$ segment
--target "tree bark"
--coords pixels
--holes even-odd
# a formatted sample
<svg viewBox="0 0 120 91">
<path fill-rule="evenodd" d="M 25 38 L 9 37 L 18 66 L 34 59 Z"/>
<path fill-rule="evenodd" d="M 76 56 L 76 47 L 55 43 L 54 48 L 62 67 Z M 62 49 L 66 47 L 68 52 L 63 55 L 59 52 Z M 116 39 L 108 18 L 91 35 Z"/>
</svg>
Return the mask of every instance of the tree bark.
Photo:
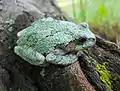
<svg viewBox="0 0 120 91">
<path fill-rule="evenodd" d="M 12 26 L 13 30 L 12 32 L 8 32 L 7 28 L 3 29 L 0 30 L 0 66 L 1 64 L 0 71 L 0 91 L 52 91 L 120 91 L 120 50 L 119 46 L 114 43 L 105 40 L 97 36 L 96 37 L 97 39 L 96 46 L 88 49 L 82 50 L 80 51 L 81 55 L 78 60 L 78 61 L 73 64 L 66 67 L 62 67 L 53 65 L 51 65 L 43 70 L 43 69 L 44 68 L 31 65 L 22 59 L 14 53 L 13 49 L 16 44 L 17 37 L 16 36 L 17 32 L 27 27 L 34 21 L 37 19 L 36 16 L 33 15 L 28 12 L 26 12 L 21 15 L 17 16 L 15 22 Z M 49 17 L 49 16 L 57 19 L 66 20 L 74 22 L 74 21 L 67 16 L 57 5 L 55 1 L 56 0 L 39 0 L 39 10 L 41 11 L 41 15 L 38 15 L 44 17 Z"/>
</svg>

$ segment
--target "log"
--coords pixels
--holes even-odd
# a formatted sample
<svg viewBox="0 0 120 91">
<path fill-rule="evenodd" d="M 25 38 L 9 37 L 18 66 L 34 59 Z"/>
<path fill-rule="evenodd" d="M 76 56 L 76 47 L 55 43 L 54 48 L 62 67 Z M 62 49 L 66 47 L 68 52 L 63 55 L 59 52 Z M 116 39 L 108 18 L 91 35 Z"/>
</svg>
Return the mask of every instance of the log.
<svg viewBox="0 0 120 91">
<path fill-rule="evenodd" d="M 81 69 L 78 61 L 73 64 L 69 66 L 65 67 L 61 67 L 52 65 L 46 68 L 45 71 L 44 76 L 41 75 L 41 78 L 43 78 L 38 81 L 42 82 L 40 81 L 43 80 L 42 83 L 43 84 L 39 86 L 44 89 L 41 90 L 44 91 L 95 91 L 95 90 L 88 81 L 84 75 Z"/>
</svg>

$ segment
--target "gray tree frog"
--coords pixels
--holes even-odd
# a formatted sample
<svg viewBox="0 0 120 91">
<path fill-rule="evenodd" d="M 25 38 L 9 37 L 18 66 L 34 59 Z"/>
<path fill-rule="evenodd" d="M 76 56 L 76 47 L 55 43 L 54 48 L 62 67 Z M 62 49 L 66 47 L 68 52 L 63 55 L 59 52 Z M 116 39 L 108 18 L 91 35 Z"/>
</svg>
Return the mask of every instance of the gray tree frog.
<svg viewBox="0 0 120 91">
<path fill-rule="evenodd" d="M 19 32 L 18 33 L 17 35 L 19 39 L 17 41 L 17 46 L 15 46 L 14 51 L 14 52 L 25 60 L 34 65 L 40 66 L 45 65 L 50 63 L 54 64 L 63 65 L 68 65 L 73 63 L 77 60 L 78 56 L 74 53 L 71 52 L 74 51 L 78 51 L 82 49 L 87 48 L 95 44 L 96 40 L 95 36 L 90 30 L 88 24 L 84 22 L 80 24 L 76 25 L 75 23 L 70 22 L 61 20 L 57 20 L 50 17 L 47 18 L 39 19 L 31 24 L 32 25 L 28 27 Z M 83 41 L 80 39 L 84 38 L 85 40 Z"/>
</svg>

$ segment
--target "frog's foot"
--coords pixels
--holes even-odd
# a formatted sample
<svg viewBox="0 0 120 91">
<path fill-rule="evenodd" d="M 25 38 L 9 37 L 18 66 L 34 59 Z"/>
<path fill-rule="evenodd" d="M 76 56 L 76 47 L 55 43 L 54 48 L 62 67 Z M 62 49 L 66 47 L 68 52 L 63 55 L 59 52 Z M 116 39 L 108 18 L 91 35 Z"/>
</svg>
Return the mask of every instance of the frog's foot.
<svg viewBox="0 0 120 91">
<path fill-rule="evenodd" d="M 45 57 L 43 55 L 36 51 L 31 48 L 26 48 L 19 46 L 17 46 L 14 48 L 14 52 L 25 60 L 29 62 L 31 64 L 39 66 L 45 66 L 46 62 L 45 64 Z"/>
<path fill-rule="evenodd" d="M 46 56 L 46 61 L 49 63 L 60 65 L 65 65 L 63 66 L 68 65 L 69 65 L 75 62 L 76 60 L 77 62 L 78 57 L 77 56 L 73 54 L 61 55 L 57 55 L 53 53 L 51 53 Z"/>
</svg>

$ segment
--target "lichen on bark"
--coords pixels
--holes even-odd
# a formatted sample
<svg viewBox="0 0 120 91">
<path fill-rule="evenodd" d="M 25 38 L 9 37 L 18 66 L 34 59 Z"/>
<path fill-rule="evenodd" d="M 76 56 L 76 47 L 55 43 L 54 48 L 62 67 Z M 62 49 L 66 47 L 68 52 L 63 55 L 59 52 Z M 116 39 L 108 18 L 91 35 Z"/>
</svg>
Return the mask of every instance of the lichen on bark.
<svg viewBox="0 0 120 91">
<path fill-rule="evenodd" d="M 110 90 L 110 91 L 114 91 L 112 89 L 112 79 L 111 81 L 112 77 L 110 73 L 111 72 L 107 70 L 106 64 L 107 64 L 109 63 L 105 62 L 102 64 L 97 64 L 96 69 L 100 74 L 100 78 L 102 82 L 103 81 L 107 86 Z"/>
</svg>

